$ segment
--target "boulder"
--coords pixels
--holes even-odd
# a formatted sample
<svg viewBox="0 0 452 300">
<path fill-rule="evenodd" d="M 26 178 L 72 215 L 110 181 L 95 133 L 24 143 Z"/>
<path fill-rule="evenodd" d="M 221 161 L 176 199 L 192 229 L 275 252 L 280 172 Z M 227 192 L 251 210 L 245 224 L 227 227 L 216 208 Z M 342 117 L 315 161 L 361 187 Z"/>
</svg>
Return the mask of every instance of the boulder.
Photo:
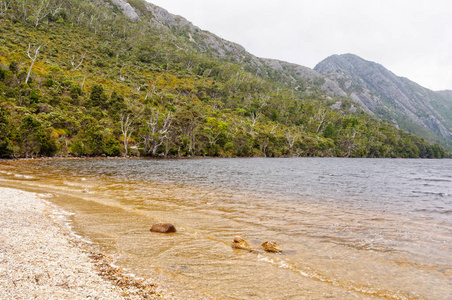
<svg viewBox="0 0 452 300">
<path fill-rule="evenodd" d="M 265 251 L 270 252 L 282 252 L 282 250 L 279 245 L 278 243 L 269 241 L 267 241 L 263 243 L 262 246 L 263 247 Z"/>
<path fill-rule="evenodd" d="M 172 233 L 176 232 L 176 229 L 174 225 L 169 223 L 159 223 L 152 225 L 152 226 L 150 230 L 151 232 L 166 233 Z"/>
<path fill-rule="evenodd" d="M 252 249 L 248 242 L 239 236 L 236 236 L 233 241 L 231 245 L 232 248 L 239 249 L 247 250 L 251 251 Z"/>
</svg>

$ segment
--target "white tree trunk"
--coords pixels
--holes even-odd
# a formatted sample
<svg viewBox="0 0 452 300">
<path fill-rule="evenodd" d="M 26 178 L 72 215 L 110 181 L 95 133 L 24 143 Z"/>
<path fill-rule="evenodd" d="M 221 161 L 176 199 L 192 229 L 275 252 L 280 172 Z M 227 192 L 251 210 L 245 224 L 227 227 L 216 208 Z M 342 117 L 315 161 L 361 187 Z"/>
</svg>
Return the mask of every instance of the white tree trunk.
<svg viewBox="0 0 452 300">
<path fill-rule="evenodd" d="M 32 68 L 39 54 L 39 51 L 42 45 L 38 46 L 34 51 L 34 57 L 31 56 L 30 52 L 31 44 L 29 44 L 27 52 L 28 57 L 32 60 L 30 61 L 32 61 L 29 69 L 27 75 L 25 82 L 26 83 L 28 83 L 28 79 L 29 80 Z"/>
<path fill-rule="evenodd" d="M 130 119 L 130 115 L 129 114 L 121 113 L 121 119 L 120 121 L 123 138 L 124 150 L 125 148 L 124 156 L 127 157 L 128 153 L 128 143 L 131 136 L 135 128 L 131 128 L 131 125 L 134 119 Z"/>
</svg>

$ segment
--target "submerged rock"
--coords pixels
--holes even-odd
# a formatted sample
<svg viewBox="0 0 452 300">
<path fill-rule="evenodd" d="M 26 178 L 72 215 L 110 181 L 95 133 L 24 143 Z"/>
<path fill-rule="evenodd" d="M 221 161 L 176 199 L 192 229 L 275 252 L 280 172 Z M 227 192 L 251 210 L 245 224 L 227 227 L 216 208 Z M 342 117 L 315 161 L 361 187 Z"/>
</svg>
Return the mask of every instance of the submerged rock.
<svg viewBox="0 0 452 300">
<path fill-rule="evenodd" d="M 172 233 L 176 232 L 176 229 L 174 225 L 169 223 L 157 223 L 152 226 L 150 230 L 151 232 L 166 233 Z"/>
<path fill-rule="evenodd" d="M 239 236 L 236 236 L 233 241 L 231 245 L 232 248 L 247 250 L 252 251 L 252 249 L 248 242 Z"/>
<path fill-rule="evenodd" d="M 282 250 L 279 245 L 279 244 L 275 242 L 271 242 L 267 241 L 263 243 L 262 246 L 263 247 L 265 251 L 270 252 L 282 252 Z"/>
</svg>

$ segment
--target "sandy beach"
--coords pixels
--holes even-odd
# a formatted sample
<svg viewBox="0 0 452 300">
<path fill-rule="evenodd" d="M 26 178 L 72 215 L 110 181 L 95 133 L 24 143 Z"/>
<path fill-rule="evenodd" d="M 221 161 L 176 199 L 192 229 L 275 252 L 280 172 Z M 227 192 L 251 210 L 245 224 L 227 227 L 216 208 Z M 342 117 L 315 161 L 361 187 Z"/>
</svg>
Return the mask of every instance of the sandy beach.
<svg viewBox="0 0 452 300">
<path fill-rule="evenodd" d="M 31 193 L 9 188 L 0 188 L 0 299 L 168 299 L 158 287 L 151 282 L 145 281 L 125 274 L 123 270 L 112 265 L 110 258 L 99 252 L 91 245 L 74 234 L 68 225 L 67 213 L 45 200 L 49 195 Z"/>
</svg>

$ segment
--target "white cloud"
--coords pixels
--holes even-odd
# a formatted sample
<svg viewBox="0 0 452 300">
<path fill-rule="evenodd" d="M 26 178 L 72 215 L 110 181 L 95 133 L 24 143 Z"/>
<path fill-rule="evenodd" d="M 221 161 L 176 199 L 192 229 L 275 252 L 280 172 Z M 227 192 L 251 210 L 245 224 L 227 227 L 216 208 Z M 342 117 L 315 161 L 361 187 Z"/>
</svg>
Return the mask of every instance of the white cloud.
<svg viewBox="0 0 452 300">
<path fill-rule="evenodd" d="M 381 64 L 400 76 L 406 77 L 424 86 L 435 90 L 444 89 L 452 89 L 452 2 L 445 0 L 416 1 L 400 0 L 382 0 L 378 1 L 360 0 L 281 0 L 277 1 L 261 0 L 231 0 L 227 1 L 197 0 L 149 0 L 175 14 L 181 15 L 201 28 L 212 32 L 228 40 L 239 43 L 254 55 L 284 60 L 313 68 L 319 62 L 332 54 L 353 53 L 364 58 Z"/>
</svg>

